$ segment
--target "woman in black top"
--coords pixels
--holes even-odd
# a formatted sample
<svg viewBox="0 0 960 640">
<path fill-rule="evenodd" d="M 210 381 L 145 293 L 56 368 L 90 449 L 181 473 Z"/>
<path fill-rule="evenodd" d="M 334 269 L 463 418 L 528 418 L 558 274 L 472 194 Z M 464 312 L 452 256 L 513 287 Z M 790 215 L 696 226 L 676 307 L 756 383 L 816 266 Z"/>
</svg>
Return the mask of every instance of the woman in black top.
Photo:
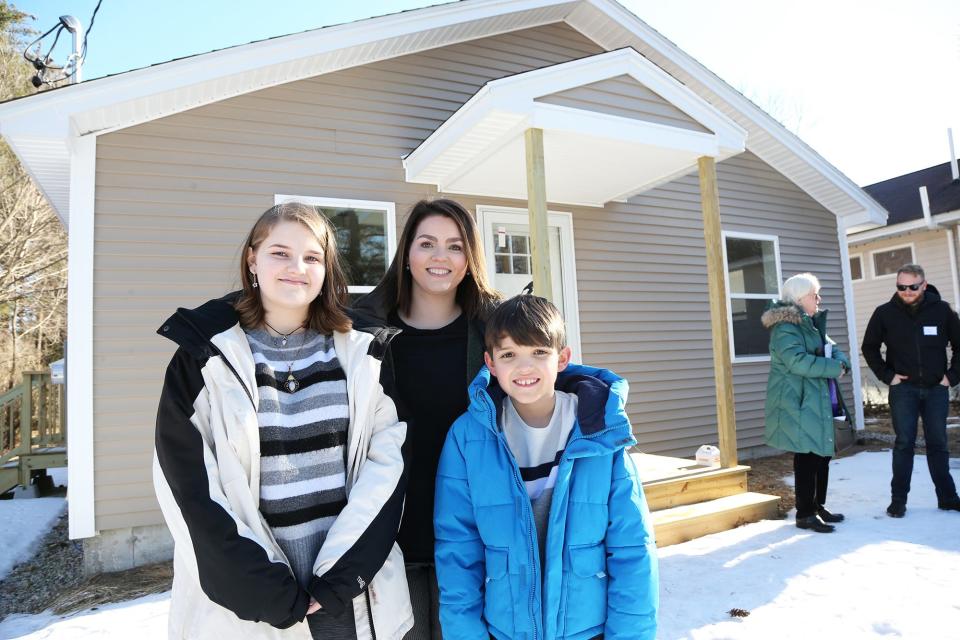
<svg viewBox="0 0 960 640">
<path fill-rule="evenodd" d="M 404 553 L 417 626 L 405 637 L 411 640 L 440 638 L 435 574 L 433 568 L 433 521 L 434 489 L 439 456 L 450 424 L 468 408 L 467 386 L 483 364 L 483 320 L 500 299 L 488 282 L 480 234 L 474 219 L 459 203 L 448 199 L 418 202 L 411 210 L 399 240 L 397 252 L 387 272 L 375 290 L 358 302 L 352 313 L 356 327 L 375 326 L 401 333 L 391 342 L 382 380 L 384 387 L 393 389 L 401 419 L 408 421 L 409 473 L 407 496 L 398 541 Z"/>
</svg>

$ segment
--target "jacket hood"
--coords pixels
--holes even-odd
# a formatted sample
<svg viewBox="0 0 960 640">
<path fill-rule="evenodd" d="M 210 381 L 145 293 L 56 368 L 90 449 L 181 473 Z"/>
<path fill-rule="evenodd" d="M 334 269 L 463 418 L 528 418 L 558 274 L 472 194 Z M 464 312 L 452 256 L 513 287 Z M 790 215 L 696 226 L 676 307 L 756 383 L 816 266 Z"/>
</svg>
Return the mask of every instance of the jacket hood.
<svg viewBox="0 0 960 640">
<path fill-rule="evenodd" d="M 233 305 L 242 293 L 239 291 L 234 291 L 220 298 L 209 301 L 194 309 L 180 308 L 162 324 L 156 333 L 171 340 L 196 357 L 210 356 L 214 353 L 210 341 L 214 336 L 231 328 L 239 322 L 239 315 Z"/>
<path fill-rule="evenodd" d="M 815 326 L 820 326 L 825 323 L 828 312 L 825 308 L 819 311 L 811 317 L 807 315 L 799 306 L 794 303 L 781 300 L 774 300 L 768 306 L 766 310 L 761 317 L 761 324 L 768 330 L 773 328 L 777 324 L 785 322 L 798 325 L 802 324 L 804 318 L 810 317 Z"/>
<path fill-rule="evenodd" d="M 555 386 L 556 390 L 574 394 L 578 397 L 577 412 L 577 422 L 570 440 L 571 446 L 579 435 L 608 450 L 628 448 L 636 444 L 625 409 L 628 392 L 628 382 L 609 370 L 572 364 L 558 375 Z M 498 429 L 497 418 L 505 393 L 487 367 L 483 366 L 469 387 L 470 405 L 468 412 L 473 418 L 492 429 Z"/>
<path fill-rule="evenodd" d="M 942 300 L 941 295 L 938 290 L 934 285 L 928 283 L 924 293 L 923 299 L 920 304 L 919 309 L 929 305 L 934 304 Z M 891 298 L 891 302 L 901 307 L 906 307 L 907 305 L 902 301 L 897 293 L 894 293 Z"/>
</svg>

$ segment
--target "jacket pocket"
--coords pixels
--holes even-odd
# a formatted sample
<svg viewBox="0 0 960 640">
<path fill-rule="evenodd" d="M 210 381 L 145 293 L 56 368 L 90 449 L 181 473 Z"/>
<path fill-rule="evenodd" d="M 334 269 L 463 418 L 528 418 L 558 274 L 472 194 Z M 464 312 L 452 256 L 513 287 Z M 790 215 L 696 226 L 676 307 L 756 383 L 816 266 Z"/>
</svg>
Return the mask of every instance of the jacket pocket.
<svg viewBox="0 0 960 640">
<path fill-rule="evenodd" d="M 504 548 L 485 547 L 485 568 L 486 572 L 484 588 L 484 617 L 488 625 L 499 631 L 501 635 L 512 637 L 514 633 L 513 614 L 513 608 L 516 604 L 513 596 L 508 568 L 508 550 Z"/>
<path fill-rule="evenodd" d="M 582 632 L 603 625 L 606 619 L 607 595 L 606 551 L 603 543 L 593 544 L 569 548 L 570 566 L 565 577 L 566 587 L 565 634 L 570 635 Z"/>
</svg>

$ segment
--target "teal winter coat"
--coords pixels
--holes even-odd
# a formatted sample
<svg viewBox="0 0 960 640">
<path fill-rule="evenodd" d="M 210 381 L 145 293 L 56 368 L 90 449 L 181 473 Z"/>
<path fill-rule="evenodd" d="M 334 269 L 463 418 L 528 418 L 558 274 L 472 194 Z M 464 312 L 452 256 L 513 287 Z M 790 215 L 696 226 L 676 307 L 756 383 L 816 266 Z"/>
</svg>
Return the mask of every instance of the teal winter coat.
<svg viewBox="0 0 960 640">
<path fill-rule="evenodd" d="M 794 304 L 777 301 L 770 306 L 761 317 L 762 326 L 770 330 L 770 366 L 765 409 L 765 442 L 771 447 L 799 453 L 812 453 L 827 457 L 835 454 L 834 421 L 828 381 L 839 377 L 850 365 L 848 358 L 825 333 L 827 311 L 822 311 L 810 317 Z M 832 344 L 832 358 L 824 357 L 824 343 Z M 843 415 L 849 415 L 844 406 L 838 390 L 838 399 Z"/>
</svg>

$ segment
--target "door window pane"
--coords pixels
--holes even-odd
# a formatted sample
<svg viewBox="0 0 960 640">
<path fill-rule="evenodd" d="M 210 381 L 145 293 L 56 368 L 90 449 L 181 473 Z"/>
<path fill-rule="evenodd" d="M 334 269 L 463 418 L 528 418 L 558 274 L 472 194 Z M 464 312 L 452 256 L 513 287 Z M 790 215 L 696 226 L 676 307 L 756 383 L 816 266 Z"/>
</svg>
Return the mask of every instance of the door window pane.
<svg viewBox="0 0 960 640">
<path fill-rule="evenodd" d="M 874 271 L 874 275 L 877 277 L 896 273 L 902 266 L 913 262 L 912 248 L 908 246 L 873 253 Z"/>
</svg>

